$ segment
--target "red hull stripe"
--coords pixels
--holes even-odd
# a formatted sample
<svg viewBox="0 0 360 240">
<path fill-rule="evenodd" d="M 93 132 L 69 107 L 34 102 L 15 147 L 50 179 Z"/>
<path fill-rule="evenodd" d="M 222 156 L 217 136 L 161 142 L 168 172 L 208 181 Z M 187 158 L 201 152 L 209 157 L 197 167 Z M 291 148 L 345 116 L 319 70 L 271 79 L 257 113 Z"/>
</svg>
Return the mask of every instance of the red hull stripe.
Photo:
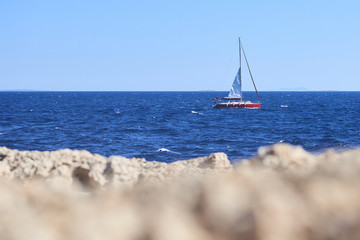
<svg viewBox="0 0 360 240">
<path fill-rule="evenodd" d="M 213 107 L 216 108 L 247 108 L 260 109 L 261 107 L 261 103 L 244 103 L 240 104 L 236 103 L 219 103 Z"/>
</svg>

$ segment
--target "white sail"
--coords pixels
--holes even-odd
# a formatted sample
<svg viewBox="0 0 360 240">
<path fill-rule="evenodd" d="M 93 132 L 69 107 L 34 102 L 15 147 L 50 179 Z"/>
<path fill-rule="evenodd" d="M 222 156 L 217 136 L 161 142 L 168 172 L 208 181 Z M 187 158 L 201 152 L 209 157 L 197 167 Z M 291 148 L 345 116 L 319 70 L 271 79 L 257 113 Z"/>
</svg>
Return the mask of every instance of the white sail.
<svg viewBox="0 0 360 240">
<path fill-rule="evenodd" d="M 232 87 L 228 95 L 228 98 L 239 98 L 241 97 L 240 86 L 240 67 L 239 69 L 232 85 Z"/>
</svg>

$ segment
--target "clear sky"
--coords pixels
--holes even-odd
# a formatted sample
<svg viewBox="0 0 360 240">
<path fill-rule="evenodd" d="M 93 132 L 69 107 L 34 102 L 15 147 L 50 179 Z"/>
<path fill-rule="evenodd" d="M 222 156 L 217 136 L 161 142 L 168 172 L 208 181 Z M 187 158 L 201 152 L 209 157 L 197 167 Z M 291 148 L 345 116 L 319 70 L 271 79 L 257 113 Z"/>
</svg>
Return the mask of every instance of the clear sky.
<svg viewBox="0 0 360 240">
<path fill-rule="evenodd" d="M 259 91 L 289 89 L 301 87 L 313 90 L 360 90 L 360 1 L 320 1 L 314 0 L 292 1 L 258 1 L 254 0 L 206 1 L 183 0 L 179 1 L 140 1 L 120 1 L 63 0 L 59 1 L 39 0 L 24 1 L 0 0 L 0 90 L 23 89 L 27 90 L 92 91 L 156 91 L 229 90 L 237 69 L 238 62 L 237 47 L 237 37 L 240 35 Z M 249 81 L 245 80 L 245 90 L 251 90 Z"/>
</svg>

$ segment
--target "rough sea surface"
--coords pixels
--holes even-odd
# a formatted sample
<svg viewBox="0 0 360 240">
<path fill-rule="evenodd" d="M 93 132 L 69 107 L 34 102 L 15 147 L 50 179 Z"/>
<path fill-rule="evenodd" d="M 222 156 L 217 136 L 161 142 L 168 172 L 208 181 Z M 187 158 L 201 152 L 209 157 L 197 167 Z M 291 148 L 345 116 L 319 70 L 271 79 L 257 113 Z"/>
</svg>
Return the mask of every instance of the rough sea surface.
<svg viewBox="0 0 360 240">
<path fill-rule="evenodd" d="M 259 147 L 280 142 L 303 146 L 308 151 L 318 153 L 330 148 L 341 150 L 360 146 L 360 92 L 260 92 L 263 104 L 261 109 L 214 109 L 212 98 L 227 96 L 226 92 L 0 92 L 0 145 L 13 149 L 48 151 L 66 148 L 81 149 L 107 156 L 120 155 L 127 157 L 142 157 L 151 160 L 168 162 L 202 156 L 215 152 L 225 152 L 232 161 L 254 155 Z M 254 92 L 245 92 L 245 100 L 256 100 Z"/>
</svg>

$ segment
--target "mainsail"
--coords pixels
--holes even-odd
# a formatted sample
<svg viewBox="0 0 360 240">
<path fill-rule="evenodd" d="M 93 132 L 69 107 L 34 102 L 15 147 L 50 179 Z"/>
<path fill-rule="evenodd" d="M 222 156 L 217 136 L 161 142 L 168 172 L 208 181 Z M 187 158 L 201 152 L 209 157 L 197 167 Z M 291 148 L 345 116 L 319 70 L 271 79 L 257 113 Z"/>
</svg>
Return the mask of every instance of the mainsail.
<svg viewBox="0 0 360 240">
<path fill-rule="evenodd" d="M 240 67 L 235 77 L 234 81 L 232 85 L 232 87 L 228 95 L 228 98 L 240 98 L 241 96 L 240 88 L 241 90 L 240 83 Z"/>
</svg>

